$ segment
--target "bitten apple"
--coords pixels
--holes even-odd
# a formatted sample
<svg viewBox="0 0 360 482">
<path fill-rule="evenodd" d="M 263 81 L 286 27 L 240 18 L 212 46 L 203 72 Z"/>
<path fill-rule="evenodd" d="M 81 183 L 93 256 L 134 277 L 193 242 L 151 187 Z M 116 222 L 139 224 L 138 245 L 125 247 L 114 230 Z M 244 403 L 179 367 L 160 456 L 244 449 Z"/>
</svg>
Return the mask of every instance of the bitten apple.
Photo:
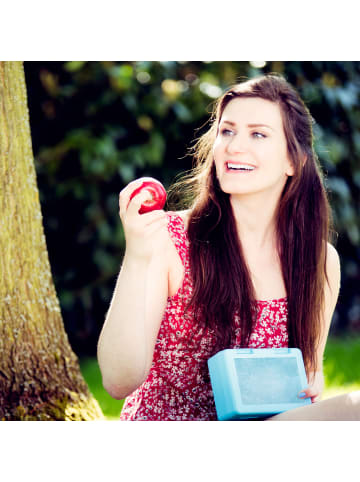
<svg viewBox="0 0 360 482">
<path fill-rule="evenodd" d="M 143 182 L 138 188 L 133 191 L 130 197 L 130 201 L 134 196 L 138 194 L 144 189 L 148 190 L 153 198 L 145 201 L 144 201 L 139 210 L 139 214 L 143 214 L 155 210 L 161 209 L 164 207 L 166 200 L 166 193 L 165 189 L 161 183 L 155 179 L 150 177 L 143 177 L 138 180 Z"/>
</svg>

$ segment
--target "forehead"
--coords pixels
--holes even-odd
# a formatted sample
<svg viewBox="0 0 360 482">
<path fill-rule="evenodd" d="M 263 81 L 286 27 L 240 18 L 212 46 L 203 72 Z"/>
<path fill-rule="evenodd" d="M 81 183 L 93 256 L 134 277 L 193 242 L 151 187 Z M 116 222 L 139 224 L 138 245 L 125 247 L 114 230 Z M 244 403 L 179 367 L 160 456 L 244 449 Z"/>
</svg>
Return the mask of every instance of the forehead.
<svg viewBox="0 0 360 482">
<path fill-rule="evenodd" d="M 222 122 L 227 121 L 234 122 L 239 124 L 243 123 L 250 124 L 267 124 L 274 128 L 282 126 L 282 120 L 280 108 L 276 103 L 260 98 L 235 98 L 226 105 L 220 120 Z"/>
</svg>

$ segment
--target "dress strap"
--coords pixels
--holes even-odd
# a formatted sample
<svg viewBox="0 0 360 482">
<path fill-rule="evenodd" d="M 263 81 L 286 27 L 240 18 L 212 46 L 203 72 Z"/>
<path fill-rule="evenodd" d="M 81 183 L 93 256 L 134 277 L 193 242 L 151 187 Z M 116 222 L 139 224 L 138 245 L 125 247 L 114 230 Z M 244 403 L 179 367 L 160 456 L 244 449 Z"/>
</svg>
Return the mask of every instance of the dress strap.
<svg viewBox="0 0 360 482">
<path fill-rule="evenodd" d="M 183 264 L 185 268 L 186 266 L 187 255 L 188 249 L 188 240 L 184 222 L 180 215 L 172 211 L 167 211 L 168 221 L 168 231 Z"/>
</svg>

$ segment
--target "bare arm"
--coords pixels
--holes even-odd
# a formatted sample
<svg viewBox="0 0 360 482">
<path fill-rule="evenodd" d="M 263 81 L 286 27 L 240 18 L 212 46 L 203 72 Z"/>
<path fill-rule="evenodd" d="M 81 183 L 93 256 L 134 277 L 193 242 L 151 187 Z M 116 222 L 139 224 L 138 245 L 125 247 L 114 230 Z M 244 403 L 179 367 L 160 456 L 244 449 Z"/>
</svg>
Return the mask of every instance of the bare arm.
<svg viewBox="0 0 360 482">
<path fill-rule="evenodd" d="M 307 395 L 311 397 L 312 401 L 316 401 L 321 398 L 321 394 L 324 388 L 323 365 L 323 357 L 332 318 L 336 305 L 340 288 L 340 262 L 338 254 L 336 250 L 332 245 L 328 243 L 327 258 L 327 274 L 329 283 L 325 283 L 325 301 L 323 317 L 323 326 L 319 345 L 316 353 L 317 359 L 317 371 L 310 374 L 309 379 L 309 389 L 305 391 Z"/>
<path fill-rule="evenodd" d="M 103 328 L 100 335 L 98 346 L 98 359 L 105 389 L 115 398 L 124 398 L 138 387 L 145 379 L 151 366 L 155 342 L 165 309 L 168 293 L 168 252 L 171 241 L 167 229 L 167 217 L 163 210 L 139 215 L 138 210 L 142 202 L 147 198 L 147 194 L 141 193 L 133 198 L 128 207 L 130 193 L 139 186 L 136 181 L 127 186 L 120 194 L 120 216 L 124 227 L 126 242 L 126 250 L 123 262 Z"/>
</svg>

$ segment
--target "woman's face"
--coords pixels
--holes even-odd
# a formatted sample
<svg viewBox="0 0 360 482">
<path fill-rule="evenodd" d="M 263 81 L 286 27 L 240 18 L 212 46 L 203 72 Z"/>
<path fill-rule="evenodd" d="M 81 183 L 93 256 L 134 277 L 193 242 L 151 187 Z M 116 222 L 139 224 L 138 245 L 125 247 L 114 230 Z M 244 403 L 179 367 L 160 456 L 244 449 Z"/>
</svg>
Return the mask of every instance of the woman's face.
<svg viewBox="0 0 360 482">
<path fill-rule="evenodd" d="M 234 195 L 241 195 L 273 191 L 275 195 L 280 195 L 288 177 L 295 173 L 287 151 L 287 146 L 280 109 L 276 103 L 259 98 L 235 98 L 226 105 L 220 121 L 218 133 L 213 148 L 213 153 L 217 175 L 222 191 Z"/>
</svg>

